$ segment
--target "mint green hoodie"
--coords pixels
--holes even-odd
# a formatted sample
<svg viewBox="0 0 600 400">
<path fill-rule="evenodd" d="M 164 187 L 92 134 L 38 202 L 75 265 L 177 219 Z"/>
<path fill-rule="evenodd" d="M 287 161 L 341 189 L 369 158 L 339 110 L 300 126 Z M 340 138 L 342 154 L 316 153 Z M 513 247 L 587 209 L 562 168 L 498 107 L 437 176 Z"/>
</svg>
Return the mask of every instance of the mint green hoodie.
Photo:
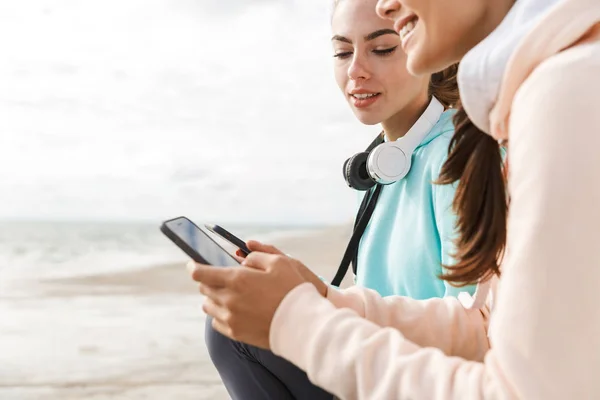
<svg viewBox="0 0 600 400">
<path fill-rule="evenodd" d="M 433 297 L 455 296 L 462 291 L 474 292 L 474 287 L 462 288 L 455 288 L 436 277 L 443 272 L 441 265 L 451 265 L 453 261 L 451 255 L 454 251 L 455 225 L 456 218 L 451 208 L 454 195 L 454 186 L 432 184 L 437 180 L 441 168 L 447 157 L 449 143 L 454 132 L 452 120 L 455 111 L 449 110 L 444 113 L 413 154 L 410 172 L 405 178 L 395 183 L 383 187 L 376 207 L 360 243 L 355 284 L 375 290 L 383 296 L 396 295 L 408 296 L 417 299 L 425 299 Z"/>
</svg>

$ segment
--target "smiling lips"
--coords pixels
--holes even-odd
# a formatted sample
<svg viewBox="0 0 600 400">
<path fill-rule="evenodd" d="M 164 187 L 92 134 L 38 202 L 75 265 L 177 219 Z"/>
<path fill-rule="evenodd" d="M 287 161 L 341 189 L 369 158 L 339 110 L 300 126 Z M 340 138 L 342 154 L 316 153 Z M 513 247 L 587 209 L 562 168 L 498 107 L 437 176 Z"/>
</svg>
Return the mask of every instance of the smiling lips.
<svg viewBox="0 0 600 400">
<path fill-rule="evenodd" d="M 395 29 L 398 33 L 402 42 L 402 47 L 406 52 L 406 48 L 408 41 L 412 35 L 411 35 L 415 28 L 418 22 L 418 17 L 413 14 L 402 19 L 395 24 Z"/>
<path fill-rule="evenodd" d="M 416 21 L 410 20 L 412 21 L 407 22 L 401 29 L 399 33 L 401 40 L 403 40 L 414 28 L 416 24 Z"/>
<path fill-rule="evenodd" d="M 376 102 L 380 98 L 381 93 L 373 92 L 369 92 L 362 90 L 358 90 L 350 93 L 350 97 L 353 105 L 357 108 L 365 108 L 370 106 Z"/>
</svg>

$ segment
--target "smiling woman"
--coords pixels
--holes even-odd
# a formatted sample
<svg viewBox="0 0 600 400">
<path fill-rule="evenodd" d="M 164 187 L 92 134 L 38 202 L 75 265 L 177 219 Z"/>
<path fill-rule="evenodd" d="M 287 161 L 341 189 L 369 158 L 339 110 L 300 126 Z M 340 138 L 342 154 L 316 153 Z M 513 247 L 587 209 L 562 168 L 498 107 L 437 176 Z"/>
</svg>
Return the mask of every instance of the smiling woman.
<svg viewBox="0 0 600 400">
<path fill-rule="evenodd" d="M 367 5 L 360 7 L 355 5 L 353 1 L 347 0 L 337 6 L 332 21 L 333 34 L 332 41 L 335 61 L 334 72 L 336 81 L 354 113 L 361 122 L 369 125 L 380 123 L 389 140 L 395 140 L 407 132 L 414 122 L 414 115 L 418 115 L 428 100 L 427 90 L 429 79 L 425 77 L 416 77 L 409 74 L 405 67 L 406 56 L 399 47 L 400 41 L 398 34 L 381 22 L 373 23 L 378 20 L 375 14 L 372 18 L 365 18 Z"/>
<path fill-rule="evenodd" d="M 333 63 L 335 80 L 345 100 L 359 121 L 367 125 L 381 124 L 382 130 L 368 150 L 349 158 L 343 169 L 348 185 L 357 190 L 358 197 L 372 205 L 373 215 L 365 230 L 356 229 L 360 243 L 352 251 L 348 250 L 335 281 L 341 280 L 347 270 L 350 257 L 355 256 L 353 263 L 356 285 L 376 290 L 382 296 L 399 295 L 420 299 L 457 295 L 461 291 L 472 291 L 473 287 L 457 288 L 438 278 L 448 272 L 444 267 L 453 264 L 454 215 L 451 208 L 455 187 L 432 184 L 439 179 L 439 172 L 446 159 L 453 132 L 452 117 L 455 111 L 447 109 L 456 103 L 458 96 L 455 65 L 432 76 L 413 76 L 406 70 L 406 55 L 402 49 L 400 35 L 393 29 L 393 23 L 379 18 L 375 12 L 376 0 L 343 0 L 337 2 L 331 19 Z M 219 317 L 207 322 L 205 338 L 210 355 L 233 399 L 248 399 L 248 393 L 257 393 L 254 398 L 275 399 L 331 398 L 330 394 L 310 383 L 306 375 L 293 365 L 267 351 L 230 340 L 213 328 L 223 327 Z M 380 164 L 371 160 L 383 160 L 379 155 L 387 149 L 402 149 L 388 158 L 392 167 L 402 171 L 389 179 L 381 180 L 372 166 Z M 248 244 L 254 252 L 276 252 L 273 248 L 252 242 Z M 322 288 L 324 284 L 307 269 L 303 269 L 304 276 Z"/>
<path fill-rule="evenodd" d="M 429 77 L 415 77 L 406 70 L 406 56 L 400 47 L 400 35 L 390 27 L 393 25 L 367 18 L 370 14 L 368 2 L 363 3 L 362 7 L 353 6 L 352 1 L 336 1 L 336 7 L 332 19 L 332 26 L 334 33 L 332 40 L 335 61 L 334 70 L 336 81 L 344 94 L 358 119 L 362 122 L 369 125 L 381 123 L 388 138 L 395 139 L 399 137 L 395 131 L 405 132 L 412 124 L 410 116 L 418 114 L 424 103 L 427 95 L 436 97 L 446 108 L 455 105 L 458 100 L 458 91 L 454 80 L 457 69 L 453 66 Z M 423 89 L 428 86 L 428 93 Z M 395 126 L 402 121 L 403 125 Z M 377 103 L 376 107 L 369 106 Z"/>
<path fill-rule="evenodd" d="M 404 296 L 382 296 L 366 288 L 332 289 L 308 275 L 303 264 L 264 246 L 251 253 L 240 268 L 234 271 L 199 265 L 193 275 L 208 298 L 204 310 L 215 318 L 215 327 L 229 337 L 271 350 L 308 373 L 311 381 L 344 399 L 600 399 L 600 317 L 597 292 L 600 279 L 600 255 L 597 244 L 600 233 L 600 170 L 597 99 L 600 86 L 596 75 L 600 67 L 600 3 L 596 0 L 379 0 L 378 15 L 394 22 L 398 31 L 419 16 L 404 40 L 411 72 L 428 73 L 461 59 L 460 81 L 465 110 L 456 119 L 461 129 L 490 137 L 480 140 L 467 140 L 470 136 L 458 136 L 457 145 L 465 140 L 472 145 L 453 158 L 468 167 L 456 196 L 460 212 L 458 248 L 461 266 L 445 278 L 479 283 L 476 295 L 420 301 Z M 510 197 L 503 190 L 503 183 L 489 183 L 498 180 L 498 145 L 495 140 L 510 141 L 510 173 L 506 175 Z M 485 157 L 485 149 L 496 151 L 496 156 Z M 506 232 L 506 257 L 504 251 L 502 232 Z"/>
</svg>

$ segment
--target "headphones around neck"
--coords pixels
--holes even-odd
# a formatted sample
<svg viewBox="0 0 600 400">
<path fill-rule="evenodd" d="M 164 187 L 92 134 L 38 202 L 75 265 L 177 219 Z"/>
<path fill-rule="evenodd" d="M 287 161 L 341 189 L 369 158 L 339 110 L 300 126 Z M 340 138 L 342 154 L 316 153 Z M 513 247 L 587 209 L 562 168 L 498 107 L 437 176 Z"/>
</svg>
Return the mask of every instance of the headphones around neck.
<svg viewBox="0 0 600 400">
<path fill-rule="evenodd" d="M 436 98 L 432 96 L 430 103 L 424 112 L 404 136 L 393 142 L 384 142 L 383 134 L 378 135 L 365 152 L 358 153 L 345 161 L 343 168 L 344 177 L 348 186 L 356 190 L 365 191 L 377 184 L 387 185 L 398 181 L 404 178 L 410 170 L 412 155 L 415 150 L 439 120 L 445 108 Z"/>
<path fill-rule="evenodd" d="M 394 142 L 384 142 L 383 134 L 378 135 L 365 151 L 357 154 L 346 161 L 343 168 L 345 180 L 349 186 L 357 190 L 368 191 L 364 196 L 355 221 L 353 233 L 336 273 L 332 281 L 332 285 L 339 287 L 343 280 L 351 263 L 354 274 L 357 275 L 357 262 L 358 250 L 362 236 L 373 213 L 383 186 L 397 181 L 405 177 L 410 170 L 412 154 L 418 146 L 439 120 L 444 110 L 443 105 L 433 96 L 430 103 L 425 111 L 404 137 L 400 138 Z"/>
</svg>

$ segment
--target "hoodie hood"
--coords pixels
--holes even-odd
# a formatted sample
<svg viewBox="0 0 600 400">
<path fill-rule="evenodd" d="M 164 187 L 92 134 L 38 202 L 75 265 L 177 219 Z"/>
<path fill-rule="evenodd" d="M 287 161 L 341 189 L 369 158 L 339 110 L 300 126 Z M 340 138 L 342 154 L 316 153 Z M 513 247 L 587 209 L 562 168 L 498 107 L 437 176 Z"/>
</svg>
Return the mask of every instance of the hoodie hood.
<svg viewBox="0 0 600 400">
<path fill-rule="evenodd" d="M 510 58 L 523 38 L 533 29 L 537 22 L 555 6 L 567 0 L 517 0 L 512 8 L 498 27 L 481 42 L 466 54 L 460 64 L 458 75 L 458 82 L 461 95 L 461 102 L 472 121 L 478 128 L 487 133 L 491 133 L 489 115 L 497 100 L 505 70 Z"/>
<path fill-rule="evenodd" d="M 435 139 L 440 136 L 449 132 L 452 133 L 454 132 L 454 127 L 452 119 L 457 110 L 450 109 L 443 112 L 439 120 L 429 132 L 421 142 L 417 148 L 419 148 L 427 145 Z"/>
</svg>

